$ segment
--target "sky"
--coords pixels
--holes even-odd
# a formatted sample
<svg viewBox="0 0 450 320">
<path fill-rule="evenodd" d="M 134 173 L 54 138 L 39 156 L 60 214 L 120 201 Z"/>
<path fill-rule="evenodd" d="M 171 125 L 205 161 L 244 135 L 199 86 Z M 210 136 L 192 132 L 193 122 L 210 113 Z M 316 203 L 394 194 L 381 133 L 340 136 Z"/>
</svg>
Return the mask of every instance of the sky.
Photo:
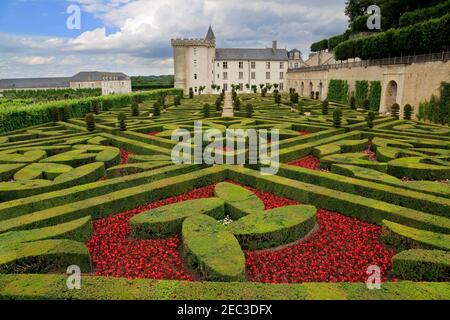
<svg viewBox="0 0 450 320">
<path fill-rule="evenodd" d="M 310 43 L 344 32 L 348 24 L 347 18 L 344 14 L 345 0 L 72 0 L 0 0 L 0 78 L 72 76 L 80 71 L 100 71 L 123 72 L 129 75 L 160 75 L 173 73 L 173 62 L 170 38 L 203 38 L 211 24 L 216 36 L 217 47 L 248 48 L 261 48 L 270 47 L 273 40 L 278 40 L 279 48 L 296 49 L 302 50 L 304 58 L 308 56 Z M 80 11 L 79 20 L 73 14 Z"/>
</svg>

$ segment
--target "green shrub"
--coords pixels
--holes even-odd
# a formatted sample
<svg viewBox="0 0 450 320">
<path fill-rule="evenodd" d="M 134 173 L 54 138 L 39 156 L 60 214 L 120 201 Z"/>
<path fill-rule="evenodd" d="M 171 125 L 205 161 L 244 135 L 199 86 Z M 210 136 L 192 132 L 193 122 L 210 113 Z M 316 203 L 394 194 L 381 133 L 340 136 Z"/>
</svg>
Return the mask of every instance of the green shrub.
<svg viewBox="0 0 450 320">
<path fill-rule="evenodd" d="M 69 105 L 65 105 L 63 109 L 62 117 L 62 121 L 67 122 L 71 117 L 72 109 Z"/>
<path fill-rule="evenodd" d="M 391 116 L 395 117 L 395 118 L 399 119 L 399 117 L 400 107 L 398 103 L 394 103 L 391 108 Z"/>
<path fill-rule="evenodd" d="M 368 113 L 367 120 L 367 125 L 369 129 L 372 129 L 374 127 L 374 123 L 373 122 L 375 119 L 375 113 L 373 111 L 369 111 Z"/>
<path fill-rule="evenodd" d="M 221 111 L 222 109 L 222 101 L 220 97 L 216 99 L 215 103 L 216 111 Z"/>
<path fill-rule="evenodd" d="M 193 99 L 194 97 L 194 91 L 192 87 L 190 88 L 189 89 L 189 99 Z"/>
<path fill-rule="evenodd" d="M 443 16 L 450 12 L 450 1 L 448 0 L 437 5 L 432 7 L 428 7 L 416 10 L 403 13 L 400 17 L 399 24 L 400 27 L 403 27 L 416 24 L 420 22 L 429 20 L 434 18 L 438 18 Z"/>
<path fill-rule="evenodd" d="M 95 118 L 94 114 L 90 113 L 88 114 L 87 114 L 85 119 L 86 125 L 87 130 L 91 132 L 94 131 L 95 131 L 96 127 L 95 122 Z"/>
<path fill-rule="evenodd" d="M 252 104 L 247 104 L 246 107 L 246 116 L 247 118 L 251 118 L 253 117 L 254 109 Z"/>
<path fill-rule="evenodd" d="M 324 100 L 322 103 L 322 115 L 328 115 L 329 111 L 329 104 L 328 100 Z"/>
<path fill-rule="evenodd" d="M 364 99 L 362 106 L 364 110 L 368 111 L 370 108 L 370 102 L 367 98 L 365 101 Z"/>
<path fill-rule="evenodd" d="M 153 116 L 155 117 L 159 117 L 161 114 L 161 107 L 159 102 L 155 102 L 153 106 Z"/>
<path fill-rule="evenodd" d="M 181 100 L 180 96 L 175 96 L 174 99 L 174 105 L 177 106 L 181 105 Z"/>
<path fill-rule="evenodd" d="M 234 110 L 236 111 L 240 111 L 240 107 L 241 103 L 240 99 L 237 96 L 233 103 Z"/>
<path fill-rule="evenodd" d="M 404 119 L 407 120 L 411 120 L 413 108 L 412 107 L 410 104 L 406 104 L 404 107 Z"/>
<path fill-rule="evenodd" d="M 204 104 L 203 107 L 203 117 L 206 118 L 210 118 L 211 114 L 210 116 L 210 105 L 208 104 Z"/>
<path fill-rule="evenodd" d="M 356 98 L 353 96 L 351 96 L 350 101 L 350 105 L 351 109 L 355 110 L 357 109 L 356 102 Z"/>
<path fill-rule="evenodd" d="M 342 112 L 340 108 L 335 108 L 333 112 L 333 125 L 335 128 L 339 128 L 341 127 L 342 119 Z"/>
<path fill-rule="evenodd" d="M 450 252 L 446 251 L 413 249 L 413 250 L 404 251 L 393 257 L 393 273 L 400 278 L 404 280 L 421 281 L 450 281 Z"/>
<path fill-rule="evenodd" d="M 391 29 L 387 31 L 366 37 L 348 40 L 339 44 L 335 49 L 335 56 L 337 60 L 345 60 L 358 57 L 364 60 L 369 59 L 375 59 L 393 56 L 424 54 L 432 52 L 442 52 L 448 48 L 448 34 L 450 34 L 450 14 L 447 14 L 439 19 L 433 19 L 425 22 L 402 28 L 396 29 Z"/>
<path fill-rule="evenodd" d="M 125 131 L 127 130 L 126 123 L 126 116 L 124 112 L 120 112 L 118 115 L 118 119 L 120 131 Z"/>
<path fill-rule="evenodd" d="M 131 110 L 132 112 L 132 116 L 135 117 L 139 117 L 140 115 L 139 105 L 137 101 L 133 101 Z"/>
<path fill-rule="evenodd" d="M 100 112 L 99 101 L 95 100 L 93 102 L 92 100 L 91 107 L 92 113 L 96 114 L 96 115 L 100 114 Z"/>
<path fill-rule="evenodd" d="M 275 92 L 274 95 L 274 99 L 276 104 L 280 105 L 281 103 L 281 96 L 280 94 Z"/>
<path fill-rule="evenodd" d="M 311 99 L 314 99 L 315 98 L 315 94 L 314 91 L 311 91 L 310 96 Z"/>
</svg>

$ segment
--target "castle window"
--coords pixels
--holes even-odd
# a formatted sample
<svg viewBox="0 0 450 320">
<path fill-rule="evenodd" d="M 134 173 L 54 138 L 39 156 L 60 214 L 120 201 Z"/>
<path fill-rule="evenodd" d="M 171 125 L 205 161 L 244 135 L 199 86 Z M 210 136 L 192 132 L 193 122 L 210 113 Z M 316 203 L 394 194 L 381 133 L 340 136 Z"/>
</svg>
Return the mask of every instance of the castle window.
<svg viewBox="0 0 450 320">
<path fill-rule="evenodd" d="M 299 68 L 299 63 L 295 63 L 295 68 Z"/>
<path fill-rule="evenodd" d="M 223 86 L 224 91 L 228 91 L 228 84 L 226 83 L 224 83 Z"/>
<path fill-rule="evenodd" d="M 223 74 L 223 80 L 228 80 L 228 74 L 229 73 L 225 72 Z"/>
<path fill-rule="evenodd" d="M 228 69 L 228 63 L 227 62 L 223 62 L 223 69 Z"/>
<path fill-rule="evenodd" d="M 280 69 L 284 69 L 284 62 L 280 62 Z"/>
<path fill-rule="evenodd" d="M 218 61 L 217 66 L 218 67 L 220 67 L 220 63 Z"/>
<path fill-rule="evenodd" d="M 266 69 L 270 69 L 271 67 L 271 63 L 270 62 L 266 62 Z"/>
<path fill-rule="evenodd" d="M 194 56 L 198 55 L 197 54 L 197 48 L 194 48 Z"/>
<path fill-rule="evenodd" d="M 251 72 L 251 79 L 254 80 L 256 79 L 256 73 L 255 72 Z"/>
<path fill-rule="evenodd" d="M 284 72 L 280 72 L 280 79 L 284 79 Z"/>
<path fill-rule="evenodd" d="M 256 62 L 254 61 L 251 62 L 251 67 L 252 69 L 256 69 Z"/>
<path fill-rule="evenodd" d="M 239 86 L 239 90 L 242 91 L 243 91 L 243 87 L 244 87 L 243 83 L 240 83 Z"/>
<path fill-rule="evenodd" d="M 244 73 L 243 72 L 239 72 L 239 78 L 240 80 L 244 79 Z"/>
<path fill-rule="evenodd" d="M 243 69 L 244 67 L 244 63 L 243 62 L 239 62 L 239 69 Z"/>
<path fill-rule="evenodd" d="M 284 83 L 280 83 L 279 85 L 280 91 L 283 91 L 284 89 Z"/>
<path fill-rule="evenodd" d="M 266 72 L 266 79 L 269 80 L 271 76 L 270 73 L 271 72 Z"/>
<path fill-rule="evenodd" d="M 197 74 L 194 74 L 194 80 L 197 80 L 198 76 L 197 78 Z"/>
</svg>

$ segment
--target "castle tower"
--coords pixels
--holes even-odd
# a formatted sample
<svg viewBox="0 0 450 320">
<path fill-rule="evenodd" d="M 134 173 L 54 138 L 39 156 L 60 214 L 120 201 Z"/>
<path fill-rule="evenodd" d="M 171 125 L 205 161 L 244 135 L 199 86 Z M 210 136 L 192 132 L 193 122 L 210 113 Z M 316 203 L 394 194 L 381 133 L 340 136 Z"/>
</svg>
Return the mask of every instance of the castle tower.
<svg viewBox="0 0 450 320">
<path fill-rule="evenodd" d="M 185 94 L 189 94 L 189 88 L 193 88 L 195 93 L 198 94 L 201 86 L 207 87 L 203 93 L 212 93 L 211 85 L 214 81 L 214 68 L 216 39 L 213 31 L 210 25 L 206 37 L 203 39 L 172 39 L 171 44 L 173 48 L 174 56 L 175 87 L 178 88 L 183 89 Z"/>
</svg>

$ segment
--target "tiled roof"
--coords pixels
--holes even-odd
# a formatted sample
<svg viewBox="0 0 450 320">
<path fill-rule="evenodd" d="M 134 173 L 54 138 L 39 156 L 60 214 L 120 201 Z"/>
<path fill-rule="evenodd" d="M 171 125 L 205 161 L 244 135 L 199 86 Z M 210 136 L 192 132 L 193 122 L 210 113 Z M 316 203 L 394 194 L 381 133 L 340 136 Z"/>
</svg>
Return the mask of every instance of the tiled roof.
<svg viewBox="0 0 450 320">
<path fill-rule="evenodd" d="M 283 61 L 288 60 L 288 51 L 284 49 L 280 49 L 274 50 L 270 48 L 264 49 L 227 49 L 229 48 L 221 49 L 217 48 L 216 51 L 216 60 L 255 60 L 278 61 Z"/>
</svg>

